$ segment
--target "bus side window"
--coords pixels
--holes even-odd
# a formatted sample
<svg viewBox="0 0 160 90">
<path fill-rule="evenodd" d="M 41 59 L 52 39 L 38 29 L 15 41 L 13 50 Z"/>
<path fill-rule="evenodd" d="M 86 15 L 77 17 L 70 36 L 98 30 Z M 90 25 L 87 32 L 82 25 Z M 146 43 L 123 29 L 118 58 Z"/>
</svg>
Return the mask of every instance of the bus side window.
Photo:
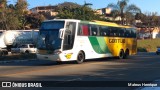
<svg viewBox="0 0 160 90">
<path fill-rule="evenodd" d="M 129 32 L 127 31 L 129 30 L 125 29 L 125 37 L 128 37 Z"/>
<path fill-rule="evenodd" d="M 105 36 L 105 34 L 104 27 L 100 26 L 99 25 L 100 36 Z"/>
<path fill-rule="evenodd" d="M 133 35 L 131 36 L 134 38 L 136 38 L 136 31 L 133 27 L 131 30 L 131 31 Z"/>
<path fill-rule="evenodd" d="M 124 35 L 125 33 L 123 28 L 120 28 L 119 32 L 119 36 L 122 37 L 126 36 Z"/>
<path fill-rule="evenodd" d="M 83 28 L 82 30 L 82 25 L 80 23 L 78 27 L 78 31 L 77 35 L 83 35 L 83 31 L 82 33 Z"/>
<path fill-rule="evenodd" d="M 89 35 L 89 31 L 88 26 L 89 25 L 79 24 L 78 33 L 78 35 L 81 35 L 84 36 L 82 35 L 87 36 Z"/>
<path fill-rule="evenodd" d="M 107 33 L 108 31 L 107 35 L 110 36 L 112 36 L 112 32 L 110 31 L 112 31 L 111 27 L 109 27 Z"/>
<path fill-rule="evenodd" d="M 125 32 L 125 37 L 131 37 L 131 30 L 130 29 L 126 29 Z"/>
<path fill-rule="evenodd" d="M 110 36 L 113 37 L 114 35 L 114 28 L 112 27 L 110 27 Z"/>
<path fill-rule="evenodd" d="M 114 35 L 115 37 L 119 37 L 119 29 L 121 28 L 116 28 L 118 27 L 114 28 Z"/>
<path fill-rule="evenodd" d="M 102 26 L 99 28 L 100 32 L 100 36 L 108 36 L 108 28 L 104 26 Z"/>
<path fill-rule="evenodd" d="M 98 29 L 95 25 L 91 25 L 91 35 L 93 36 L 97 36 L 98 34 Z"/>
<path fill-rule="evenodd" d="M 82 27 L 83 35 L 88 36 L 89 35 L 88 26 L 87 25 L 83 25 Z"/>
</svg>

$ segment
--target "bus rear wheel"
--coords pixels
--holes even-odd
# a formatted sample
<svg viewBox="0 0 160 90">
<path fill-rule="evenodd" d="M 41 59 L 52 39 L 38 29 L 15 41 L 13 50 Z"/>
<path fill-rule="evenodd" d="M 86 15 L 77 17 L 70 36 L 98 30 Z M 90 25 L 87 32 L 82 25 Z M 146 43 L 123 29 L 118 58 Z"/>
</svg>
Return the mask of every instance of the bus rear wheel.
<svg viewBox="0 0 160 90">
<path fill-rule="evenodd" d="M 129 51 L 128 48 L 125 52 L 124 57 L 124 59 L 127 59 L 129 55 Z"/>
<path fill-rule="evenodd" d="M 123 50 L 120 50 L 119 55 L 119 59 L 124 59 L 125 55 Z"/>
<path fill-rule="evenodd" d="M 79 64 L 83 63 L 83 62 L 85 59 L 85 55 L 81 50 L 78 54 L 76 62 Z"/>
</svg>

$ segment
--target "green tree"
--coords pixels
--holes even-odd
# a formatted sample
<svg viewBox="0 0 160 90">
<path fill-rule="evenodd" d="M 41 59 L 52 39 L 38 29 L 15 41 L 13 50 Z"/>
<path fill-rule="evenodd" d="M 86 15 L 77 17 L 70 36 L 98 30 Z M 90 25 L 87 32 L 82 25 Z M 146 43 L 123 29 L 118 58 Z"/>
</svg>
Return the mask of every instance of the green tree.
<svg viewBox="0 0 160 90">
<path fill-rule="evenodd" d="M 1 23 L 0 29 L 7 30 L 13 29 L 11 30 L 19 28 L 19 17 L 18 19 L 17 14 L 15 10 L 15 6 L 13 4 L 7 5 L 7 1 L 5 0 L 0 0 L 0 7 L 1 5 L 0 10 L 0 25 Z"/>
<path fill-rule="evenodd" d="M 87 20 L 95 20 L 100 19 L 100 16 L 96 15 L 95 16 L 95 11 L 93 10 L 89 7 L 85 5 L 81 6 L 82 5 L 73 6 L 73 8 L 71 4 L 70 6 L 67 6 L 59 7 L 58 11 L 59 15 L 58 13 L 57 17 L 65 19 L 72 19 Z"/>
<path fill-rule="evenodd" d="M 117 4 L 111 3 L 110 5 L 109 3 L 107 7 L 109 8 L 113 8 L 112 9 L 114 12 L 111 13 L 115 16 L 113 17 L 118 16 L 122 17 L 121 18 L 121 24 L 125 24 L 125 21 L 128 21 L 124 19 L 127 19 L 127 17 L 125 16 L 133 14 L 134 16 L 137 12 L 141 13 L 140 7 L 139 9 L 136 5 L 133 4 L 129 5 L 128 4 L 129 0 L 122 0 L 120 1 L 118 0 Z"/>
<path fill-rule="evenodd" d="M 6 24 L 6 20 L 7 20 L 5 16 L 6 16 L 6 11 L 7 1 L 5 0 L 0 0 L 0 24 L 1 24 L 0 28 L 5 29 L 7 28 Z"/>
<path fill-rule="evenodd" d="M 38 14 L 31 13 L 33 14 L 29 14 L 25 16 L 26 22 L 26 26 L 31 28 L 34 29 L 38 29 L 41 24 L 41 22 L 45 20 L 46 18 L 41 14 L 36 13 Z"/>
<path fill-rule="evenodd" d="M 22 29 L 20 28 L 25 29 L 26 23 L 27 22 L 25 16 L 28 12 L 27 10 L 28 4 L 26 0 L 18 0 L 15 6 L 15 11 L 19 20 L 19 28 Z"/>
</svg>

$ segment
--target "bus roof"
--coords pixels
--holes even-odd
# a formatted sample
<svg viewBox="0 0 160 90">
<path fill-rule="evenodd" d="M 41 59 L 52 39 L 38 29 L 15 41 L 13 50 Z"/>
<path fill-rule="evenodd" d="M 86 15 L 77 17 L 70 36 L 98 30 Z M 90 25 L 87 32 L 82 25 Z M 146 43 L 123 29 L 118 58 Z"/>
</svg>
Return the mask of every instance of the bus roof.
<svg viewBox="0 0 160 90">
<path fill-rule="evenodd" d="M 103 21 L 93 20 L 93 22 L 95 22 L 100 25 L 109 26 L 113 27 L 111 26 L 116 27 L 127 28 L 131 28 L 131 26 L 127 26 L 121 25 L 111 22 L 107 22 Z"/>
<path fill-rule="evenodd" d="M 111 22 L 107 22 L 103 21 L 94 20 L 92 21 L 81 21 L 82 23 L 91 24 L 95 24 L 105 26 L 117 27 L 126 28 L 131 28 L 131 26 L 127 26 L 121 25 Z"/>
<path fill-rule="evenodd" d="M 80 20 L 74 19 L 54 19 L 50 20 L 43 21 L 45 22 L 56 21 L 73 21 L 80 22 Z"/>
<path fill-rule="evenodd" d="M 91 21 L 87 21 L 74 19 L 54 19 L 50 20 L 47 20 L 43 22 L 56 21 L 70 21 L 79 22 L 87 24 L 94 24 L 106 26 L 116 27 L 127 28 L 133 28 L 130 26 L 126 26 L 117 24 L 112 22 L 108 22 L 95 20 Z"/>
<path fill-rule="evenodd" d="M 115 23 L 102 21 L 94 20 L 92 21 L 95 22 L 98 24 L 102 25 L 113 26 L 118 27 L 119 25 Z"/>
</svg>

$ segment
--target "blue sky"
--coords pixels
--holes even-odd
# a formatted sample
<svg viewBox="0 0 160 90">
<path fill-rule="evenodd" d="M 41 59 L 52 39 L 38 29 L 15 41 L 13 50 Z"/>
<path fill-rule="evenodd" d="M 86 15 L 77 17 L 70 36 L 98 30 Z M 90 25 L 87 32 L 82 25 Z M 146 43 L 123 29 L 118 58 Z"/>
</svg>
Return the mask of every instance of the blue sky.
<svg viewBox="0 0 160 90">
<path fill-rule="evenodd" d="M 139 7 L 142 11 L 143 13 L 148 12 L 158 12 L 159 16 L 160 14 L 160 0 L 129 0 L 129 4 L 134 4 Z M 84 0 L 31 0 L 27 0 L 29 4 L 29 8 L 28 6 L 29 9 L 37 6 L 53 5 L 57 5 L 55 4 L 66 2 L 64 1 L 70 2 L 74 2 L 82 5 L 84 4 Z M 106 7 L 109 3 L 117 3 L 118 0 L 85 0 L 87 3 L 91 3 L 94 5 L 90 6 L 94 9 L 97 9 Z M 7 3 L 13 3 L 13 4 L 18 1 L 16 0 L 8 0 L 9 2 Z"/>
</svg>

